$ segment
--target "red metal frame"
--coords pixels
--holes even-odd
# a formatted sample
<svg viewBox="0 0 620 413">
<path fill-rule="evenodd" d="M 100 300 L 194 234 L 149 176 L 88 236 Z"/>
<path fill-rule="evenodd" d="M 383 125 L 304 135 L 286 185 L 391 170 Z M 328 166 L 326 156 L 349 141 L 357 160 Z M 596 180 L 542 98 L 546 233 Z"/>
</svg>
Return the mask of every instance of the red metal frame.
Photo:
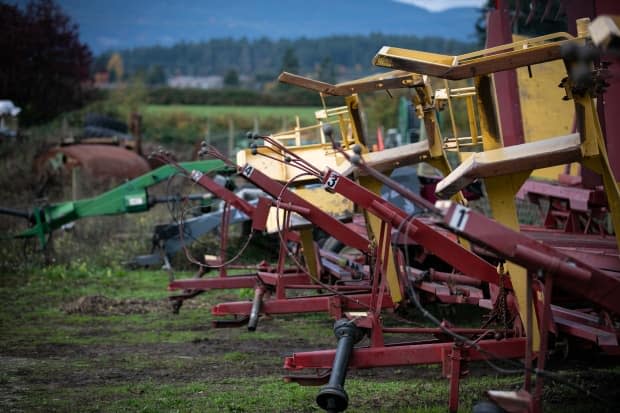
<svg viewBox="0 0 620 413">
<path fill-rule="evenodd" d="M 271 315 L 278 314 L 326 312 L 333 318 L 342 318 L 346 311 L 367 310 L 373 306 L 377 299 L 368 293 L 346 293 L 347 290 L 339 290 L 345 292 L 338 294 L 331 294 L 279 299 L 280 298 L 268 299 L 264 300 L 261 309 L 262 313 Z M 229 315 L 240 316 L 247 316 L 251 313 L 252 302 L 246 301 L 241 301 L 237 302 L 228 302 L 215 305 L 212 309 L 213 316 L 225 316 Z M 389 294 L 384 293 L 381 308 L 393 308 L 394 305 Z"/>
<path fill-rule="evenodd" d="M 322 298 L 301 300 L 300 304 L 286 299 L 285 289 L 315 289 L 322 288 L 303 271 L 299 269 L 286 269 L 285 260 L 288 253 L 286 245 L 281 243 L 278 264 L 273 268 L 260 263 L 255 273 L 248 275 L 228 275 L 225 266 L 220 267 L 219 276 L 210 278 L 197 278 L 176 280 L 169 283 L 169 290 L 186 290 L 183 294 L 169 297 L 169 299 L 178 301 L 195 296 L 207 290 L 214 289 L 262 288 L 265 284 L 275 290 L 276 301 L 266 307 L 274 313 L 284 313 L 303 312 L 304 303 L 325 302 Z M 194 181 L 224 201 L 226 205 L 222 220 L 222 237 L 220 245 L 221 255 L 225 253 L 227 244 L 228 212 L 232 206 L 252 218 L 252 227 L 256 230 L 265 230 L 269 211 L 274 202 L 262 197 L 256 207 L 214 181 L 206 175 L 197 171 L 192 171 L 191 176 Z M 277 205 L 283 210 L 284 221 L 289 222 L 291 210 L 304 216 L 317 216 L 326 227 L 336 231 L 347 231 L 345 239 L 352 240 L 358 245 L 369 245 L 361 235 L 330 216 L 318 211 L 308 203 L 299 202 L 299 196 L 288 196 L 288 202 Z M 333 290 L 346 292 L 368 290 L 368 284 L 362 282 L 360 286 L 342 286 L 332 287 Z M 286 224 L 282 230 L 282 238 L 299 243 L 299 236 L 297 232 L 290 230 Z M 264 176 L 263 185 L 268 186 L 274 192 L 289 192 L 282 187 L 265 185 L 269 178 Z M 213 314 L 226 315 L 224 308 L 238 308 L 232 302 L 230 307 L 223 303 L 220 310 L 215 309 Z M 247 311 L 230 312 L 235 315 L 250 315 L 251 306 L 240 305 L 241 309 L 247 307 Z M 322 311 L 328 311 L 332 306 L 323 306 Z"/>
<path fill-rule="evenodd" d="M 447 358 L 455 344 L 451 341 L 430 340 L 403 344 L 387 345 L 380 347 L 357 347 L 353 353 L 349 366 L 351 368 L 392 367 L 405 365 L 436 364 L 447 362 Z M 295 353 L 291 356 L 285 358 L 284 369 L 295 371 L 305 369 L 331 369 L 335 350 L 321 350 L 319 351 Z M 483 350 L 502 358 L 518 358 L 523 356 L 525 349 L 525 338 L 508 338 L 501 340 L 480 340 L 478 343 Z M 491 359 L 488 354 L 482 353 L 472 348 L 468 348 L 468 360 L 480 360 Z"/>
<path fill-rule="evenodd" d="M 592 233 L 605 234 L 606 231 L 602 223 L 608 211 L 608 207 L 605 193 L 601 188 L 589 189 L 527 180 L 516 195 L 521 199 L 526 198 L 539 207 L 542 216 L 543 210 L 541 200 L 545 199 L 549 205 L 543 217 L 543 227 L 549 229 L 557 229 L 573 233 Z"/>
<path fill-rule="evenodd" d="M 473 210 L 451 203 L 443 217 L 443 223 L 469 240 L 490 250 L 502 257 L 533 271 L 542 270 L 555 275 L 556 286 L 574 296 L 588 300 L 615 314 L 620 314 L 620 302 L 617 298 L 620 293 L 620 279 L 612 275 L 591 266 L 573 257 L 569 257 L 556 249 L 545 244 L 536 241 L 523 234 L 513 231 Z"/>
<path fill-rule="evenodd" d="M 207 175 L 197 171 L 191 171 L 191 178 L 198 184 L 225 202 L 224 212 L 222 216 L 222 234 L 220 242 L 220 257 L 224 256 L 227 248 L 229 216 L 231 207 L 235 208 L 251 218 L 253 228 L 257 230 L 264 230 L 266 226 L 266 215 L 262 214 L 262 210 L 254 206 L 228 189 L 217 183 Z M 171 291 L 180 289 L 188 291 L 183 294 L 169 297 L 173 300 L 180 300 L 197 295 L 201 292 L 212 289 L 224 289 L 253 288 L 256 284 L 256 277 L 259 269 L 268 270 L 267 266 L 258 264 L 256 272 L 249 274 L 229 276 L 223 263 L 219 263 L 220 267 L 218 277 L 210 278 L 199 278 L 176 280 L 170 282 L 168 288 Z"/>
<path fill-rule="evenodd" d="M 386 244 L 392 227 L 400 230 L 412 240 L 424 247 L 455 268 L 474 279 L 499 284 L 499 276 L 495 267 L 463 247 L 455 240 L 438 231 L 417 218 L 412 219 L 403 211 L 349 179 L 331 170 L 327 170 L 323 179 L 323 184 L 327 189 L 338 193 L 383 221 L 378 251 L 388 251 Z M 374 276 L 372 292 L 378 291 L 377 303 L 365 317 L 355 316 L 355 323 L 360 327 L 368 328 L 370 332 L 371 347 L 354 350 L 349 367 L 356 368 L 376 367 L 415 364 L 444 363 L 444 371 L 450 372 L 450 410 L 455 412 L 458 407 L 458 390 L 461 373 L 461 362 L 478 359 L 482 356 L 476 352 L 451 342 L 429 342 L 393 346 L 385 345 L 383 334 L 392 331 L 382 328 L 380 316 L 384 294 L 386 277 Z M 290 369 L 313 368 L 330 368 L 336 350 L 332 350 L 296 354 L 285 361 L 285 368 Z M 524 353 L 524 339 L 505 339 L 500 342 L 493 340 L 482 341 L 497 357 L 521 357 Z M 448 302 L 467 302 L 478 305 L 483 297 L 476 295 L 476 288 L 469 286 L 473 295 L 465 299 L 456 297 L 449 289 L 440 291 L 437 295 L 439 299 Z M 424 282 L 417 287 L 434 294 L 438 292 L 436 284 Z M 298 379 L 291 377 L 289 379 L 303 383 L 309 381 L 308 377 Z M 381 268 L 382 274 L 385 274 L 385 268 Z M 380 278 L 381 285 L 376 284 Z M 468 285 L 460 288 L 468 289 Z"/>
<path fill-rule="evenodd" d="M 351 230 L 342 222 L 323 211 L 286 188 L 285 186 L 267 176 L 249 164 L 244 165 L 246 166 L 239 168 L 241 175 L 253 184 L 278 200 L 277 205 L 282 208 L 289 206 L 302 208 L 297 212 L 309 221 L 346 245 L 367 253 L 371 251 L 369 240 L 365 237 Z"/>
<path fill-rule="evenodd" d="M 526 342 L 525 338 L 508 338 L 500 340 L 481 340 L 477 343 L 481 351 L 452 342 L 443 342 L 436 340 L 404 344 L 364 347 L 357 348 L 353 351 L 349 364 L 349 368 L 393 367 L 406 365 L 441 364 L 444 377 L 449 378 L 449 412 L 456 412 L 458 408 L 459 383 L 467 362 L 491 359 L 490 354 L 497 358 L 519 358 L 523 355 Z M 336 350 L 322 350 L 312 352 L 294 353 L 292 356 L 285 358 L 284 369 L 295 371 L 305 369 L 331 369 Z M 319 384 L 326 381 L 328 375 L 318 376 L 315 381 L 306 376 L 287 375 L 284 380 L 301 384 Z"/>
<path fill-rule="evenodd" d="M 365 309 L 365 315 L 356 314 L 352 319 L 358 327 L 369 329 L 370 347 L 356 349 L 353 353 L 349 366 L 353 368 L 379 367 L 414 364 L 443 363 L 445 373 L 450 376 L 450 412 L 458 409 L 458 390 L 463 362 L 491 357 L 533 359 L 531 340 L 533 328 L 539 328 L 542 334 L 541 351 L 546 352 L 548 331 L 560 331 L 595 342 L 613 354 L 618 350 L 618 332 L 612 324 L 602 327 L 600 322 L 587 322 L 585 315 L 550 305 L 550 300 L 533 299 L 533 291 L 539 291 L 538 297 L 551 297 L 552 285 L 576 297 L 588 300 L 615 314 L 620 313 L 620 302 L 614 303 L 613 296 L 620 292 L 620 280 L 577 259 L 502 226 L 487 218 L 464 207 L 452 203 L 444 214 L 442 224 L 499 257 L 512 261 L 533 271 L 541 270 L 548 275 L 544 284 L 528 278 L 528 302 L 534 302 L 540 321 L 540 326 L 526 325 L 527 336 L 494 340 L 482 339 L 487 333 L 478 331 L 469 333 L 479 336 L 477 342 L 485 351 L 481 352 L 457 342 L 439 340 L 393 345 L 385 345 L 384 333 L 403 332 L 414 333 L 416 329 L 382 328 L 380 313 L 383 308 L 393 306 L 387 293 L 386 278 L 387 253 L 392 229 L 396 229 L 467 276 L 496 285 L 500 284 L 500 277 L 495 267 L 463 247 L 456 241 L 417 218 L 411 218 L 403 211 L 349 179 L 329 169 L 323 174 L 322 183 L 327 190 L 337 192 L 382 220 L 382 225 L 374 251 L 376 260 L 370 293 L 361 294 L 344 306 L 341 300 L 348 300 L 342 294 L 285 299 L 266 300 L 262 311 L 267 313 L 323 311 L 327 308 L 335 317 L 342 317 L 347 309 Z M 291 209 L 317 224 L 317 218 L 324 224 L 329 220 L 316 214 L 312 205 L 295 199 L 284 187 L 246 164 L 242 173 L 256 185 L 288 205 L 297 205 Z M 335 350 L 295 353 L 285 361 L 285 369 L 331 369 Z M 251 311 L 251 303 L 225 303 L 213 308 L 214 313 L 245 315 Z M 417 287 L 449 302 L 453 291 L 438 288 L 434 283 L 425 280 Z M 476 295 L 475 287 L 470 286 L 473 297 L 459 301 L 481 304 L 483 298 Z M 526 391 L 530 391 L 531 370 L 526 369 Z M 533 400 L 539 399 L 543 387 L 537 383 Z M 313 381 L 307 377 L 289 377 L 293 381 L 304 382 Z M 538 368 L 544 369 L 544 357 L 539 357 Z M 503 337 L 517 334 L 516 330 L 504 333 Z M 439 213 L 438 209 L 432 208 L 431 212 Z M 344 242 L 342 233 L 337 238 Z"/>
<path fill-rule="evenodd" d="M 368 293 L 370 287 L 367 281 L 348 285 L 329 286 L 329 290 L 335 294 L 314 296 L 286 298 L 285 289 L 320 289 L 325 287 L 313 281 L 305 271 L 284 271 L 284 259 L 287 255 L 286 246 L 282 244 L 278 264 L 274 271 L 258 271 L 257 277 L 221 277 L 217 278 L 180 280 L 170 284 L 171 288 L 188 288 L 196 289 L 252 287 L 263 290 L 265 285 L 270 286 L 276 297 L 267 299 L 272 293 L 263 291 L 259 296 L 262 300 L 261 313 L 274 314 L 283 314 L 305 312 L 328 312 L 336 317 L 342 317 L 344 310 L 362 310 L 370 308 L 378 301 L 380 308 L 394 307 L 390 297 L 377 299 L 376 293 Z M 253 222 L 253 228 L 260 227 L 266 218 L 269 208 L 274 204 L 284 210 L 283 229 L 285 236 L 294 233 L 287 228 L 292 212 L 297 213 L 342 242 L 367 254 L 373 251 L 368 239 L 337 219 L 324 212 L 251 166 L 247 165 L 239 169 L 243 177 L 279 201 L 259 202 L 259 207 L 254 207 L 200 173 L 192 171 L 192 179 L 219 197 L 236 206 L 252 218 L 260 216 L 258 224 Z M 250 315 L 252 308 L 252 302 L 230 302 L 216 305 L 211 312 L 217 316 L 233 315 L 237 317 Z"/>
<path fill-rule="evenodd" d="M 496 268 L 481 258 L 465 248 L 452 238 L 447 236 L 436 230 L 419 218 L 409 219 L 408 214 L 387 201 L 348 178 L 328 169 L 324 176 L 323 183 L 327 188 L 342 195 L 370 213 L 389 223 L 394 229 L 399 229 L 413 241 L 422 246 L 465 275 L 483 281 L 499 285 L 499 279 Z"/>
<path fill-rule="evenodd" d="M 613 303 L 613 295 L 620 291 L 620 280 L 520 234 L 510 230 L 481 215 L 453 203 L 442 221 L 446 226 L 500 257 L 509 259 L 532 270 L 541 268 L 551 272 L 549 279 L 545 284 L 545 293 L 551 294 L 551 276 L 554 276 L 557 286 L 579 296 L 590 300 L 617 314 L 620 309 L 620 303 Z M 466 274 L 474 278 L 498 285 L 499 277 L 494 267 L 462 247 L 452 239 L 443 235 L 418 219 L 413 219 L 407 223 L 409 217 L 402 211 L 346 178 L 329 169 L 324 176 L 323 183 L 326 188 L 341 194 L 369 212 L 403 232 L 410 238 Z M 391 330 L 382 329 L 378 314 L 374 313 L 355 321 L 360 327 L 370 328 L 371 347 L 355 350 L 349 365 L 353 368 L 391 366 L 405 364 L 421 364 L 443 362 L 444 366 L 452 372 L 450 386 L 451 391 L 449 409 L 454 412 L 458 407 L 458 383 L 462 361 L 473 357 L 454 343 L 419 343 L 407 345 L 385 346 L 382 334 Z M 557 324 L 559 329 L 601 344 L 613 354 L 618 348 L 617 343 L 618 331 L 572 322 L 558 316 Z M 330 369 L 334 354 L 333 350 L 295 354 L 285 360 L 285 368 L 297 370 L 305 368 Z M 522 357 L 526 352 L 530 360 L 534 355 L 523 346 L 528 339 L 516 338 L 511 343 L 520 343 L 517 347 L 507 346 L 505 341 L 482 340 L 496 357 Z M 539 312 L 542 316 L 540 329 L 544 337 L 541 343 L 545 352 L 547 344 L 547 331 L 556 329 L 551 317 L 568 310 L 558 309 L 550 310 L 550 302 L 542 303 L 537 301 Z M 527 325 L 529 338 L 535 326 Z M 308 377 L 300 379 L 290 378 L 295 381 L 308 382 Z M 534 395 L 539 396 L 541 391 L 538 385 Z M 446 348 L 451 348 L 450 356 L 446 356 Z M 544 367 L 544 361 L 540 361 L 539 366 Z M 508 348 L 514 352 L 505 353 Z"/>
</svg>

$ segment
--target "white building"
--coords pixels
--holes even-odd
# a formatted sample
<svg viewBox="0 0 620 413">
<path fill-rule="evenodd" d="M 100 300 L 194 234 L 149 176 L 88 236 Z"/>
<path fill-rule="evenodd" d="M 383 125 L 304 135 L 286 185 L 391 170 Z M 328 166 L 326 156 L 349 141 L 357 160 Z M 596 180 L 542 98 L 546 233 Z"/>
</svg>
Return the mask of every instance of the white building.
<svg viewBox="0 0 620 413">
<path fill-rule="evenodd" d="M 209 89 L 218 89 L 223 87 L 223 76 L 206 76 L 202 77 L 194 76 L 175 76 L 170 78 L 169 78 L 167 82 L 168 86 L 175 88 L 186 88 Z"/>
</svg>

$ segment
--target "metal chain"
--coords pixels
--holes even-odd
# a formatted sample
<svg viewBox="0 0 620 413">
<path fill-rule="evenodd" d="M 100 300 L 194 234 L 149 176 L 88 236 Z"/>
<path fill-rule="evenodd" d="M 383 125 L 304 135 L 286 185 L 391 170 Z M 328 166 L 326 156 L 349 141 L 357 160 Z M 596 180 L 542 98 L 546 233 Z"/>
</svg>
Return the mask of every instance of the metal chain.
<svg viewBox="0 0 620 413">
<path fill-rule="evenodd" d="M 497 268 L 497 270 L 499 277 L 499 294 L 493 309 L 489 316 L 489 320 L 498 319 L 504 329 L 504 330 L 508 330 L 508 320 L 507 297 L 507 291 L 505 287 L 505 281 L 506 275 L 503 263 L 500 263 Z"/>
</svg>

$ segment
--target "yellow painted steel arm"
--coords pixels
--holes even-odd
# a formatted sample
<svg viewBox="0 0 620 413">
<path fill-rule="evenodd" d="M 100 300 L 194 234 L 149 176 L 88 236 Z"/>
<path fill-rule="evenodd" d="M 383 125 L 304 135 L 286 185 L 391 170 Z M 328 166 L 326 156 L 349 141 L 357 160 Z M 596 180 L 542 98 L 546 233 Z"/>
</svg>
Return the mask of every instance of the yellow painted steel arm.
<svg viewBox="0 0 620 413">
<path fill-rule="evenodd" d="M 278 79 L 280 82 L 290 84 L 321 93 L 328 95 L 339 96 L 346 96 L 359 93 L 390 89 L 407 88 L 423 85 L 424 83 L 422 76 L 413 73 L 397 70 L 336 84 L 332 84 L 285 72 L 281 73 Z"/>
<path fill-rule="evenodd" d="M 487 178 L 497 176 L 505 176 L 559 164 L 565 164 L 580 160 L 582 156 L 581 139 L 579 134 L 574 134 L 546 139 L 534 142 L 495 149 L 476 153 L 462 163 L 450 174 L 438 183 L 436 193 L 440 198 L 448 198 L 478 178 Z"/>
<path fill-rule="evenodd" d="M 563 43 L 574 40 L 574 37 L 567 33 L 560 32 L 495 47 L 461 55 L 452 56 L 387 46 L 382 47 L 373 59 L 373 65 L 403 70 L 450 80 L 466 79 L 505 70 L 542 63 L 560 58 L 560 48 Z"/>
</svg>

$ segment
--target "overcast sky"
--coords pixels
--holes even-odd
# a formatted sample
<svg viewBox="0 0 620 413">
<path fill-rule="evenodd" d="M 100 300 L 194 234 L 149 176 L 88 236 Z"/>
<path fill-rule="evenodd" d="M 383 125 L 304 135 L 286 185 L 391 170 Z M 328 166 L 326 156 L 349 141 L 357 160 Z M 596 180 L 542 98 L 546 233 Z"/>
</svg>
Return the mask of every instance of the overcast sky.
<svg viewBox="0 0 620 413">
<path fill-rule="evenodd" d="M 394 0 L 402 3 L 406 3 L 415 5 L 433 12 L 446 10 L 446 9 L 458 7 L 482 7 L 486 2 L 486 0 Z"/>
</svg>

